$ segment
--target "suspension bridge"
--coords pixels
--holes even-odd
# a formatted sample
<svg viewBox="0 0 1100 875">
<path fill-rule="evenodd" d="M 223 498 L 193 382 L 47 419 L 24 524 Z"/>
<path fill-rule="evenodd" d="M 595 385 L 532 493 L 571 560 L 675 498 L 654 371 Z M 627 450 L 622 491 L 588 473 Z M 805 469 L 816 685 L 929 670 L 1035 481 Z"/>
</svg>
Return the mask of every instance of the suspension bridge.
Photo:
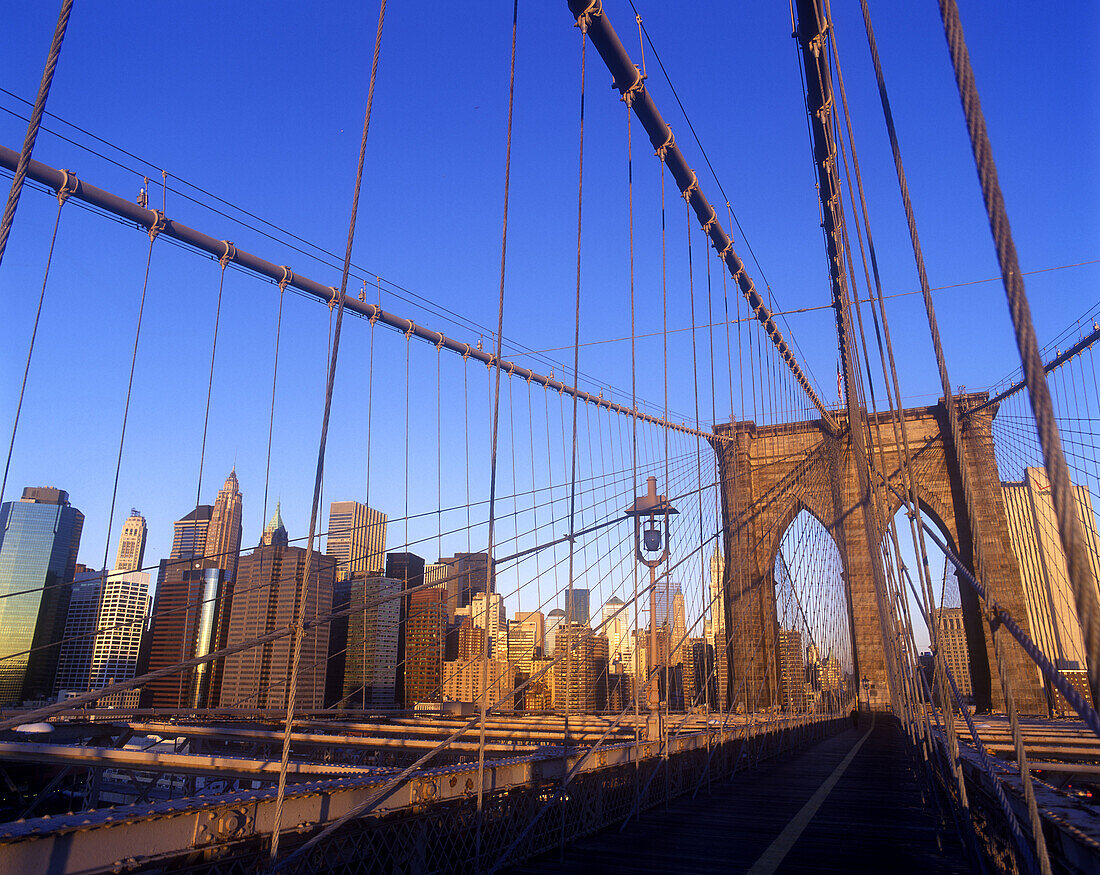
<svg viewBox="0 0 1100 875">
<path fill-rule="evenodd" d="M 445 304 L 364 268 L 352 256 L 368 237 L 393 239 L 374 214 L 372 144 L 414 120 L 388 71 L 389 27 L 411 33 L 383 0 L 362 66 L 362 131 L 342 255 L 180 178 L 46 109 L 82 10 L 63 0 L 35 101 L 1 89 L 25 139 L 0 146 L 0 166 L 12 183 L 0 229 L 0 278 L 12 317 L 4 324 L 7 448 L 0 504 L 0 870 L 13 872 L 496 871 L 933 871 L 1092 872 L 1100 868 L 1100 760 L 1099 465 L 1093 425 L 1100 412 L 1093 356 L 1098 302 L 1051 338 L 1037 335 L 956 0 L 939 0 L 939 18 L 1013 332 L 1017 368 L 998 385 L 964 390 L 976 363 L 946 354 L 886 75 L 866 0 L 834 22 L 829 0 L 795 0 L 789 12 L 806 163 L 829 299 L 819 307 L 783 311 L 658 52 L 662 41 L 633 3 L 560 2 L 552 41 L 572 36 L 580 91 L 574 133 L 569 227 L 539 229 L 569 256 L 552 280 L 516 274 L 514 248 L 532 245 L 516 217 L 534 202 L 528 133 L 529 9 L 512 3 L 503 62 L 499 246 L 463 237 L 458 245 L 491 253 L 492 306 L 482 314 L 432 243 L 427 213 L 399 230 L 421 239 L 438 283 L 455 284 Z M 873 95 L 931 347 L 937 392 L 916 405 L 908 391 L 911 319 L 899 319 L 876 240 L 857 109 L 847 92 L 848 53 L 865 40 L 870 63 L 859 86 Z M 88 247 L 132 254 L 97 266 L 111 276 L 110 331 L 74 351 L 55 340 L 86 303 L 65 286 Z M 829 315 L 837 399 L 813 374 L 816 351 L 786 317 L 816 309 Z M 40 136 L 141 179 L 136 192 L 45 160 Z M 144 499 L 177 503 L 171 552 L 150 562 L 146 516 L 118 510 Z M 93 397 L 94 415 L 56 420 L 57 391 Z M 592 225 L 624 250 L 614 267 L 593 243 Z M 617 186 L 607 184 L 598 149 L 618 148 Z M 59 472 L 100 495 L 30 482 Z M 590 313 L 624 333 L 590 340 Z M 484 162 L 468 148 L 446 161 Z M 540 349 L 517 337 L 555 337 Z"/>
</svg>

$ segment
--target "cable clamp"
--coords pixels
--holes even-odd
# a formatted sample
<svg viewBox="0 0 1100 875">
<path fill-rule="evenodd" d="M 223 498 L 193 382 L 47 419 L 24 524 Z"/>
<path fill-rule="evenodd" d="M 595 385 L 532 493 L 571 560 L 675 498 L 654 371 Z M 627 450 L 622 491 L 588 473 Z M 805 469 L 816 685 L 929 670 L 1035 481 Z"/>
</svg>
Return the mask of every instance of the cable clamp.
<svg viewBox="0 0 1100 875">
<path fill-rule="evenodd" d="M 372 309 L 371 315 L 368 317 L 368 321 L 372 329 L 380 317 L 382 312 L 380 307 L 376 305 L 371 305 Z"/>
<path fill-rule="evenodd" d="M 632 83 L 625 89 L 620 89 L 621 93 L 621 99 L 628 107 L 632 107 L 635 98 L 644 88 L 644 82 L 647 76 L 642 73 L 636 64 L 634 67 L 636 76 Z M 612 83 L 612 87 L 617 87 L 615 83 Z"/>
<path fill-rule="evenodd" d="M 720 258 L 724 261 L 728 255 L 732 253 L 733 247 L 733 241 L 729 240 L 725 248 L 721 250 L 718 254 Z"/>
<path fill-rule="evenodd" d="M 441 351 L 444 347 L 445 337 L 441 332 L 439 335 L 439 339 L 435 344 L 437 351 Z"/>
<path fill-rule="evenodd" d="M 79 181 L 76 176 L 66 169 L 60 170 L 64 175 L 62 186 L 58 189 L 57 196 L 60 207 L 71 195 L 75 194 L 79 185 Z"/>
<path fill-rule="evenodd" d="M 409 327 L 404 333 L 406 340 L 410 340 L 414 333 L 415 329 L 415 323 L 411 320 L 409 320 Z"/>
<path fill-rule="evenodd" d="M 470 356 L 471 352 L 471 346 L 467 343 L 463 345 L 465 348 L 462 355 L 463 361 L 466 362 Z"/>
<path fill-rule="evenodd" d="M 586 34 L 593 18 L 602 15 L 602 4 L 601 0 L 590 0 L 587 6 L 577 17 L 575 26 L 581 28 L 582 34 Z"/>
<path fill-rule="evenodd" d="M 329 287 L 332 293 L 332 295 L 328 301 L 327 300 L 327 305 L 330 311 L 331 312 L 336 305 L 337 297 L 339 293 L 337 287 Z"/>
<path fill-rule="evenodd" d="M 167 227 L 167 220 L 163 213 L 159 210 L 153 210 L 155 217 L 148 231 L 151 242 L 155 240 L 158 235 Z"/>
<path fill-rule="evenodd" d="M 667 155 L 669 149 L 675 145 L 675 139 L 671 129 L 671 126 L 666 124 L 667 133 L 667 137 L 664 143 L 655 150 L 655 155 L 664 161 Z"/>
<path fill-rule="evenodd" d="M 282 265 L 283 277 L 279 280 L 278 284 L 280 292 L 284 292 L 287 286 L 294 281 L 294 273 L 288 266 Z"/>
<path fill-rule="evenodd" d="M 508 373 L 509 377 L 513 377 L 515 370 L 515 364 L 509 361 L 508 366 Z"/>
<path fill-rule="evenodd" d="M 229 263 L 235 260 L 236 256 L 236 248 L 234 244 L 226 240 L 222 241 L 225 251 L 219 259 L 219 263 L 223 271 L 225 270 Z"/>
<path fill-rule="evenodd" d="M 682 196 L 686 202 L 690 203 L 692 190 L 698 190 L 698 183 L 697 176 L 693 170 L 690 170 L 692 177 L 692 181 L 686 188 L 681 191 Z"/>
<path fill-rule="evenodd" d="M 710 217 L 703 223 L 702 228 L 705 234 L 709 236 L 711 227 L 719 220 L 712 206 L 712 211 Z"/>
</svg>

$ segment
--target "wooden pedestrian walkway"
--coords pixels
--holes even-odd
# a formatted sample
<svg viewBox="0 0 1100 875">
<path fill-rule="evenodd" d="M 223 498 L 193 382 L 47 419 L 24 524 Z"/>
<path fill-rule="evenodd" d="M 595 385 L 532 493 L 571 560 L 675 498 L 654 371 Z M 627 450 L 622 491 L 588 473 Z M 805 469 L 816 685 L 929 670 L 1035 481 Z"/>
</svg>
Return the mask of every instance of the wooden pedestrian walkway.
<svg viewBox="0 0 1100 875">
<path fill-rule="evenodd" d="M 952 825 L 942 825 L 931 805 L 924 801 L 899 723 L 889 716 L 879 715 L 872 726 L 869 719 L 858 730 L 850 729 L 816 745 L 735 776 L 732 781 L 712 783 L 711 793 L 675 800 L 668 810 L 654 809 L 620 831 L 616 826 L 570 845 L 561 861 L 556 850 L 510 870 L 518 875 L 542 873 L 723 873 L 820 872 L 962 873 L 971 871 Z"/>
</svg>

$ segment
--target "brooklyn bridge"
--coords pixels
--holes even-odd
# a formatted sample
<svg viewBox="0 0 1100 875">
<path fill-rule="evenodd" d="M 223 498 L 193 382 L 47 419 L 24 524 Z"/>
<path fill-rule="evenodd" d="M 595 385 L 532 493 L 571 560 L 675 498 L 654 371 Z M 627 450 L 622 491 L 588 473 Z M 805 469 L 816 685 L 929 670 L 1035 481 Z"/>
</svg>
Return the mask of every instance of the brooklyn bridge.
<svg viewBox="0 0 1100 875">
<path fill-rule="evenodd" d="M 1100 870 L 1100 560 L 1097 422 L 1095 260 L 1094 167 L 1063 190 L 1037 181 L 1080 171 L 1090 85 L 1078 69 L 1080 34 L 1034 25 L 1035 75 L 1064 89 L 1051 99 L 1021 96 L 985 67 L 1010 23 L 946 0 L 917 11 L 803 0 L 777 10 L 646 10 L 638 0 L 431 9 L 326 3 L 313 10 L 231 10 L 220 23 L 195 10 L 98 10 L 63 0 L 58 18 L 23 10 L 5 43 L 0 165 L 11 184 L 0 228 L 6 458 L 0 494 L 0 872 L 694 872 L 857 871 L 1086 873 Z M 1051 167 L 1021 172 L 1003 107 L 1020 99 L 1043 117 Z M 1040 211 L 1013 227 L 1006 202 Z"/>
</svg>

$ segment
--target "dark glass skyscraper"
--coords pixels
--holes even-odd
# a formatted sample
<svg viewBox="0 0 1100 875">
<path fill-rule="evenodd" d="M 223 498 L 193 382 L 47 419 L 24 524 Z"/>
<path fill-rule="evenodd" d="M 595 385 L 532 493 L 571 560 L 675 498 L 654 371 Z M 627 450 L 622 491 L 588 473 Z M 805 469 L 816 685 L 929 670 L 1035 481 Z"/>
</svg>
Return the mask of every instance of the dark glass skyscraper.
<svg viewBox="0 0 1100 875">
<path fill-rule="evenodd" d="M 69 602 L 70 584 L 73 580 L 84 517 L 80 511 L 70 506 L 67 492 L 50 487 L 25 488 L 21 500 L 0 504 L 0 631 L 0 705 L 14 704 L 29 699 L 45 699 L 51 695 Z"/>
</svg>

